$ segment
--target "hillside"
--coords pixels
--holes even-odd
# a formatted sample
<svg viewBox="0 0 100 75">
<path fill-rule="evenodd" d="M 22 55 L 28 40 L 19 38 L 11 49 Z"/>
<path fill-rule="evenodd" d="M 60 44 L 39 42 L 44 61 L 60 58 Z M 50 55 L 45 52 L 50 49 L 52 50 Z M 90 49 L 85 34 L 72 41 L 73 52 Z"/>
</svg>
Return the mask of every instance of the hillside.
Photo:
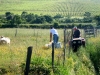
<svg viewBox="0 0 100 75">
<path fill-rule="evenodd" d="M 42 14 L 45 15 L 43 14 L 48 14 L 54 16 L 52 15 L 61 14 L 65 16 L 84 16 L 82 15 L 86 12 L 89 12 L 93 15 L 99 15 L 100 9 L 100 5 L 99 7 L 100 3 L 100 0 L 0 0 L 0 6 L 1 4 L 0 10 L 0 14 L 5 14 L 5 12 L 9 11 L 15 14 L 20 14 L 24 11 L 28 12 L 29 13 L 40 14 L 38 15 Z"/>
</svg>

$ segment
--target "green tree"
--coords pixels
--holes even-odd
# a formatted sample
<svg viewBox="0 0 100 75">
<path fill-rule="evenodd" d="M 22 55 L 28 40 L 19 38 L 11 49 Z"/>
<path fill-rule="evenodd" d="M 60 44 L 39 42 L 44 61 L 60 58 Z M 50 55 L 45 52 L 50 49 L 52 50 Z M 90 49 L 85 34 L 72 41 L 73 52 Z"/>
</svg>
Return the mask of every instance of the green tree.
<svg viewBox="0 0 100 75">
<path fill-rule="evenodd" d="M 88 23 L 92 22 L 93 18 L 92 20 L 91 13 L 89 12 L 85 12 L 83 22 Z"/>
<path fill-rule="evenodd" d="M 28 23 L 32 23 L 33 20 L 35 20 L 35 15 L 31 13 L 26 15 L 26 20 Z"/>
<path fill-rule="evenodd" d="M 65 19 L 65 23 L 72 23 L 72 20 L 70 18 L 66 18 L 68 19 Z"/>
<path fill-rule="evenodd" d="M 34 19 L 33 23 L 39 23 L 37 24 L 44 23 L 46 21 L 44 17 L 42 16 L 37 16 L 35 20 Z"/>
<path fill-rule="evenodd" d="M 21 19 L 20 15 L 15 15 L 12 21 L 13 25 L 17 26 L 18 28 L 20 23 L 21 25 Z"/>
<path fill-rule="evenodd" d="M 23 11 L 21 15 L 22 22 L 25 23 L 26 23 L 26 18 L 27 20 L 26 16 L 29 14 L 27 12 Z"/>
<path fill-rule="evenodd" d="M 56 22 L 53 24 L 54 28 L 58 28 L 59 24 L 59 23 Z"/>
<path fill-rule="evenodd" d="M 5 26 L 3 27 L 12 27 L 13 23 L 12 22 L 13 17 L 14 17 L 13 13 L 9 12 L 6 12 L 5 15 Z"/>
<path fill-rule="evenodd" d="M 54 16 L 55 20 L 57 18 L 63 18 L 61 14 L 58 14 Z"/>
<path fill-rule="evenodd" d="M 84 16 L 87 17 L 91 17 L 91 13 L 89 12 L 85 12 Z"/>
<path fill-rule="evenodd" d="M 44 17 L 46 21 L 46 22 L 50 23 L 54 20 L 53 19 L 50 15 L 44 15 Z"/>
<path fill-rule="evenodd" d="M 94 18 L 95 22 L 96 20 L 97 26 L 100 26 L 100 15 L 97 16 L 97 14 Z"/>
<path fill-rule="evenodd" d="M 13 16 L 14 15 L 10 12 L 6 12 L 5 14 L 7 21 L 12 20 Z"/>
</svg>

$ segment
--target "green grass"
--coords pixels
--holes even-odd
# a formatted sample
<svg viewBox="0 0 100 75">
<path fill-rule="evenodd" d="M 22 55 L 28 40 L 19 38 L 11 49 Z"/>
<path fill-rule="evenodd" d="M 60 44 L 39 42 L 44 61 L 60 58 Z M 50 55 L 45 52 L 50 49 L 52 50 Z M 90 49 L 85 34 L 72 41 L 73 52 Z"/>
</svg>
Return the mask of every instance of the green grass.
<svg viewBox="0 0 100 75">
<path fill-rule="evenodd" d="M 48 30 L 46 29 L 42 30 L 44 29 L 17 29 L 17 34 L 15 38 L 16 29 L 11 29 L 7 28 L 9 29 L 0 29 L 0 35 L 6 36 L 10 38 L 11 40 L 11 41 L 10 45 L 0 45 L 0 68 L 5 68 L 9 74 L 9 72 L 14 73 L 12 72 L 17 73 L 15 74 L 11 74 L 14 75 L 15 75 L 20 72 L 21 74 L 20 70 L 21 72 L 19 65 L 20 67 L 21 63 L 25 62 L 26 60 L 27 49 L 29 46 L 33 46 L 33 51 L 32 56 L 34 59 L 34 55 L 42 56 L 43 58 L 47 57 L 51 57 L 51 54 L 48 54 L 51 53 L 51 49 L 44 49 L 45 44 L 48 44 L 49 42 L 49 28 Z M 61 35 L 63 35 L 63 31 L 61 30 L 59 30 L 61 38 L 60 40 L 62 40 L 63 39 Z M 48 52 L 49 50 L 49 53 Z"/>
<path fill-rule="evenodd" d="M 24 11 L 29 12 L 27 13 L 32 13 L 40 15 L 41 14 L 45 15 L 46 14 L 53 16 L 57 14 L 61 14 L 65 16 L 69 16 L 67 15 L 74 16 L 84 16 L 82 15 L 86 12 L 89 12 L 93 15 L 99 15 L 100 9 L 99 4 L 100 6 L 100 1 L 96 2 L 92 0 L 87 0 L 89 1 L 85 0 L 87 1 L 81 0 L 73 0 L 75 1 L 71 0 L 33 0 L 35 1 L 31 0 L 4 0 L 6 1 L 1 1 L 0 4 L 1 5 L 0 10 L 1 11 L 0 14 L 4 14 L 5 12 L 9 11 L 15 14 L 20 14 Z"/>
<path fill-rule="evenodd" d="M 27 49 L 29 46 L 33 46 L 31 62 L 31 71 L 29 75 L 37 74 L 37 70 L 45 73 L 47 72 L 51 74 L 49 75 L 83 75 L 95 75 L 96 71 L 99 75 L 99 52 L 98 50 L 100 49 L 99 37 L 95 38 L 92 38 L 87 41 L 86 48 L 82 48 L 76 53 L 70 52 L 70 56 L 68 53 L 68 49 L 69 51 L 68 45 L 65 46 L 67 46 L 66 51 L 66 59 L 64 67 L 63 64 L 63 48 L 59 49 L 55 49 L 55 56 L 54 63 L 55 67 L 54 70 L 54 74 L 53 74 L 52 67 L 51 56 L 52 50 L 53 49 L 49 48 L 50 49 L 43 47 L 46 46 L 44 45 L 49 43 L 49 29 L 22 29 L 18 28 L 16 38 L 15 36 L 16 30 L 14 27 L 13 29 L 9 28 L 4 28 L 6 29 L 0 29 L 0 35 L 2 35 L 11 39 L 11 41 L 10 45 L 0 45 L 0 74 L 5 73 L 5 75 L 23 75 L 25 69 L 25 65 L 26 59 Z M 63 29 L 58 29 L 60 39 L 59 40 L 63 46 L 63 38 L 64 40 L 63 33 Z M 90 55 L 91 53 L 91 57 Z"/>
</svg>

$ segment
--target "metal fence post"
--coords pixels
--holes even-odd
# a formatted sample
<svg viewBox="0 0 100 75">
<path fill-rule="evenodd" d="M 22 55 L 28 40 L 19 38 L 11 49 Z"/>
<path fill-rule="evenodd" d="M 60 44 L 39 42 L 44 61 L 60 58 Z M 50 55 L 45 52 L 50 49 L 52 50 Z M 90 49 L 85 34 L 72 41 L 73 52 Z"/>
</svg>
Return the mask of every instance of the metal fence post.
<svg viewBox="0 0 100 75">
<path fill-rule="evenodd" d="M 30 66 L 31 57 L 32 53 L 32 49 L 33 47 L 31 45 L 29 48 L 28 46 L 27 52 L 26 65 L 24 75 L 28 75 L 29 70 Z"/>
<path fill-rule="evenodd" d="M 52 66 L 54 72 L 54 43 L 52 43 Z"/>
</svg>

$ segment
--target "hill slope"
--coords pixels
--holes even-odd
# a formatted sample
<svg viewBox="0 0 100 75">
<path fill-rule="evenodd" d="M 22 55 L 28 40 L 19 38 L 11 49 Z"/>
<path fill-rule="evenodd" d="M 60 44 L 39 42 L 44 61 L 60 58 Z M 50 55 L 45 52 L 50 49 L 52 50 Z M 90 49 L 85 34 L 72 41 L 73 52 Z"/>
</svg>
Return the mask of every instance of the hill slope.
<svg viewBox="0 0 100 75">
<path fill-rule="evenodd" d="M 31 0 L 1 0 L 0 3 L 1 7 L 0 8 L 0 14 L 4 14 L 5 12 L 9 11 L 15 14 L 20 14 L 24 11 L 28 12 L 29 13 L 40 14 L 44 14 L 42 15 L 47 14 L 52 15 L 61 14 L 65 16 L 82 16 L 85 12 L 89 12 L 93 15 L 98 15 L 100 11 L 100 5 L 99 7 L 100 3 L 100 0 L 33 0 L 35 1 Z"/>
</svg>

